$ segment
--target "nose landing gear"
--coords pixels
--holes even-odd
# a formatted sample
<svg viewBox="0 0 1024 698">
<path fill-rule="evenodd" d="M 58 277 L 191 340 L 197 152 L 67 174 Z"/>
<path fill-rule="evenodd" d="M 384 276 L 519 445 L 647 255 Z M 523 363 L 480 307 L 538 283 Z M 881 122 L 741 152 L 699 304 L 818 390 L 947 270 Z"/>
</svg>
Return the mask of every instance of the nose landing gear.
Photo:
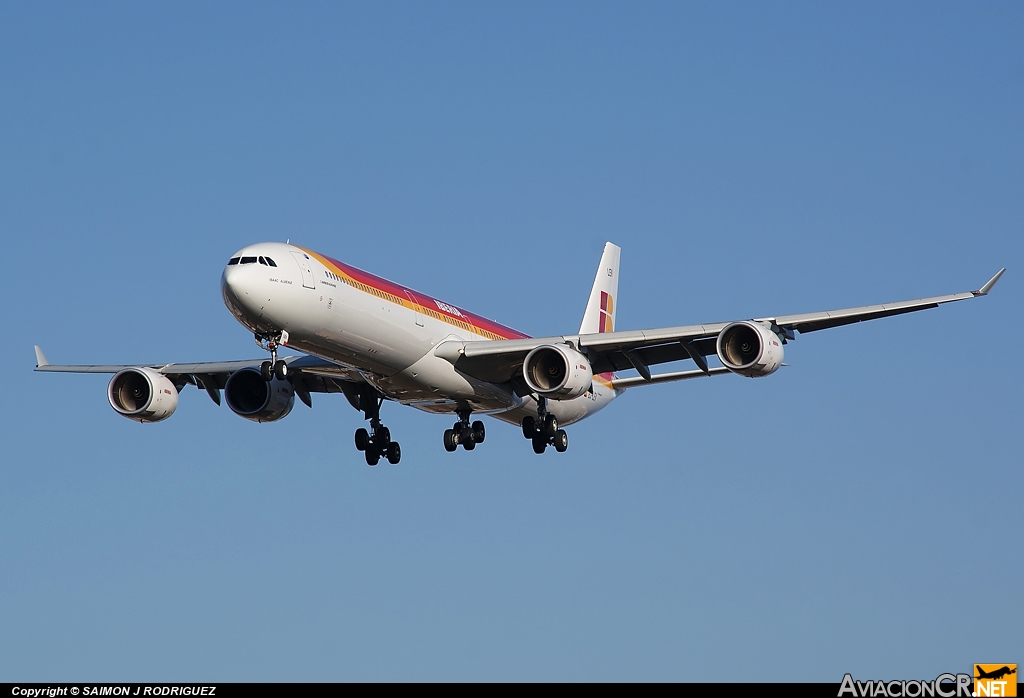
<svg viewBox="0 0 1024 698">
<path fill-rule="evenodd" d="M 478 420 L 470 424 L 469 418 L 471 414 L 470 410 L 458 410 L 459 421 L 454 424 L 453 428 L 445 430 L 443 438 L 445 450 L 453 453 L 461 444 L 466 451 L 473 450 L 477 444 L 484 442 L 486 434 L 484 422 Z"/>
<path fill-rule="evenodd" d="M 524 437 L 532 441 L 534 453 L 543 454 L 548 445 L 552 445 L 557 452 L 566 452 L 568 443 L 567 434 L 563 429 L 558 428 L 557 418 L 546 410 L 546 398 L 541 397 L 538 401 L 538 419 L 528 416 L 524 418 L 521 425 Z"/>
<path fill-rule="evenodd" d="M 254 334 L 256 342 L 261 348 L 271 353 L 271 360 L 262 362 L 260 369 L 261 375 L 265 381 L 270 382 L 275 376 L 279 381 L 288 379 L 289 370 L 286 362 L 278 359 L 277 350 L 279 346 L 287 346 L 288 336 L 287 330 L 269 335 Z"/>
</svg>

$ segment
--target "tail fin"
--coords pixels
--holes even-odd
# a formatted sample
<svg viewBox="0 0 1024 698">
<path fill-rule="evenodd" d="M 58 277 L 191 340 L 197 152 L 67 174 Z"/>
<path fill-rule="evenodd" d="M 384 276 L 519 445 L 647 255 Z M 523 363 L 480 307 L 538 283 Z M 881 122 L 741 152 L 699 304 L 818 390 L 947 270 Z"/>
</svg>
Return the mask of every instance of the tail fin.
<svg viewBox="0 0 1024 698">
<path fill-rule="evenodd" d="M 619 268 L 620 248 L 611 242 L 606 242 L 601 260 L 580 329 L 580 334 L 614 332 Z"/>
</svg>

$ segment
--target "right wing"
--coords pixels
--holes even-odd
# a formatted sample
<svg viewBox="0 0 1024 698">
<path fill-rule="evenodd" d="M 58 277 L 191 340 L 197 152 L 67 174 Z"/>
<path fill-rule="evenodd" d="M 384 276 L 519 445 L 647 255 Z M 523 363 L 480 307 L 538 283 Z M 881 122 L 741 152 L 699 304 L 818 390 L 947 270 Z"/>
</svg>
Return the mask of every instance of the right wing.
<svg viewBox="0 0 1024 698">
<path fill-rule="evenodd" d="M 221 401 L 220 393 L 232 373 L 243 368 L 259 368 L 264 359 L 219 362 L 112 365 L 54 365 L 49 363 L 39 346 L 35 346 L 36 362 L 35 371 L 65 373 L 99 373 L 114 374 L 128 368 L 151 368 L 165 375 L 180 389 L 188 383 L 206 391 L 218 406 Z M 291 356 L 282 358 L 288 365 L 291 372 L 289 379 L 303 403 L 310 405 L 309 393 L 344 393 L 352 401 L 353 387 L 367 384 L 361 374 L 353 369 L 312 356 Z"/>
</svg>

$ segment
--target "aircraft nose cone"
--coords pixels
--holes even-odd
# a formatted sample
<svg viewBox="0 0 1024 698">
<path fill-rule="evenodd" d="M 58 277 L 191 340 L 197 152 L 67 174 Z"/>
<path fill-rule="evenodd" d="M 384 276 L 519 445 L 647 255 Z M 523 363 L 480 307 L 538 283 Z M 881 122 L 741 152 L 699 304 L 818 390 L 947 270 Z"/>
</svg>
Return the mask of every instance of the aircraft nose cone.
<svg viewBox="0 0 1024 698">
<path fill-rule="evenodd" d="M 257 319 L 261 313 L 261 304 L 255 294 L 256 289 L 253 277 L 244 267 L 240 269 L 238 265 L 234 265 L 225 269 L 221 283 L 222 296 L 227 307 L 238 319 Z"/>
</svg>

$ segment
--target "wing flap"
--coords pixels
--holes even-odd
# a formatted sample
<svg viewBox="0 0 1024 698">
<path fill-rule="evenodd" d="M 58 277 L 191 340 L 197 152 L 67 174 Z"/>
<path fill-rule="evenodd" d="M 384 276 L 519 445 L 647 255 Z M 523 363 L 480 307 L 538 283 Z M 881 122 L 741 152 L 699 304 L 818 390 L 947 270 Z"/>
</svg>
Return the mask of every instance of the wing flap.
<svg viewBox="0 0 1024 698">
<path fill-rule="evenodd" d="M 648 380 L 642 376 L 614 379 L 611 383 L 613 388 L 622 389 L 631 387 L 698 378 L 709 376 L 732 374 L 730 370 L 724 367 L 711 368 L 706 374 L 703 370 L 692 370 L 654 375 Z"/>
</svg>

